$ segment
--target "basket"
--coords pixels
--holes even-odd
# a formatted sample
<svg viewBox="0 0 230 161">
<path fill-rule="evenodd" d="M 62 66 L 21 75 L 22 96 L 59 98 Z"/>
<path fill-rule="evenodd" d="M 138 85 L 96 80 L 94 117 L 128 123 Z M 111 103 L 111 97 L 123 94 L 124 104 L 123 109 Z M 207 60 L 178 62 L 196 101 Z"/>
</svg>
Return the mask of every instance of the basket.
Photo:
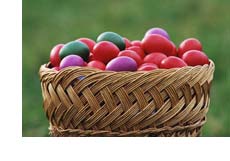
<svg viewBox="0 0 230 161">
<path fill-rule="evenodd" d="M 210 97 L 210 89 L 215 67 L 213 62 L 210 59 L 210 64 L 201 66 L 166 69 L 159 69 L 148 72 L 139 71 L 137 72 L 121 72 L 103 71 L 87 67 L 69 67 L 59 71 L 52 70 L 49 63 L 41 66 L 39 72 L 43 98 L 43 107 L 50 124 L 49 130 L 51 136 L 199 136 L 201 132 L 202 127 L 206 121 L 206 115 L 209 109 Z"/>
</svg>

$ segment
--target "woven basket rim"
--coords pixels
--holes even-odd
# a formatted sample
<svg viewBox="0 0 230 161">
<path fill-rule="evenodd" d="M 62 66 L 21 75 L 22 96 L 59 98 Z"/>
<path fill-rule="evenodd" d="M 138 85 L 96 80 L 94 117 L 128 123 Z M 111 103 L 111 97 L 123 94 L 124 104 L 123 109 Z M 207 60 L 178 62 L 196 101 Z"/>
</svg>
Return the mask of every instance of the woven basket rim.
<svg viewBox="0 0 230 161">
<path fill-rule="evenodd" d="M 49 62 L 46 64 L 41 65 L 39 72 L 40 73 L 42 71 L 50 72 L 54 72 L 57 73 L 67 71 L 65 70 L 82 69 L 89 70 L 97 72 L 106 73 L 143 73 L 141 74 L 146 73 L 146 74 L 150 73 L 159 72 L 167 71 L 171 72 L 169 71 L 174 71 L 178 69 L 179 69 L 179 68 L 164 69 L 160 68 L 150 71 L 122 71 L 116 72 L 118 71 L 113 71 L 101 70 L 96 68 L 90 67 L 85 67 L 73 66 L 67 67 L 58 71 L 54 69 L 49 68 L 50 65 L 51 67 L 51 63 Z M 191 68 L 189 69 L 195 68 L 199 68 L 209 66 L 207 67 L 213 68 L 213 70 L 215 69 L 215 65 L 213 61 L 210 59 L 209 58 L 210 64 L 201 65 L 193 66 L 189 66 L 181 67 L 180 69 L 186 69 Z"/>
</svg>

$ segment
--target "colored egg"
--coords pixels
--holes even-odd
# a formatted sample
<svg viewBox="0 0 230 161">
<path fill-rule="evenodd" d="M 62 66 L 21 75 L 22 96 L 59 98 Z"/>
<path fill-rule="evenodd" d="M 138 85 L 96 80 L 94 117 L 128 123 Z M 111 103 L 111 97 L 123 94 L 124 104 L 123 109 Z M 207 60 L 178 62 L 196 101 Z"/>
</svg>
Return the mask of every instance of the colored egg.
<svg viewBox="0 0 230 161">
<path fill-rule="evenodd" d="M 88 64 L 88 63 L 84 61 L 84 62 L 83 66 L 87 66 Z"/>
<path fill-rule="evenodd" d="M 53 67 L 59 66 L 61 59 L 59 55 L 59 53 L 64 44 L 59 44 L 55 46 L 54 46 L 50 53 L 50 63 L 51 63 Z"/>
<path fill-rule="evenodd" d="M 118 55 L 119 56 L 127 56 L 135 60 L 137 64 L 137 66 L 140 66 L 142 63 L 142 59 L 135 51 L 129 50 L 125 50 L 121 51 Z"/>
<path fill-rule="evenodd" d="M 182 57 L 182 58 L 189 66 L 193 66 L 200 65 L 209 64 L 209 60 L 207 55 L 204 52 L 196 50 L 190 50 L 186 52 L 185 52 Z"/>
<path fill-rule="evenodd" d="M 93 48 L 96 43 L 94 40 L 87 38 L 79 38 L 78 41 L 80 41 L 86 44 L 88 47 L 91 53 L 93 50 Z"/>
<path fill-rule="evenodd" d="M 89 50 L 88 46 L 82 42 L 80 41 L 74 41 L 70 42 L 64 45 L 60 51 L 60 55 L 59 53 L 61 59 L 62 59 L 67 56 L 70 55 L 77 55 L 81 57 L 84 61 L 87 61 L 89 56 L 90 51 Z"/>
<path fill-rule="evenodd" d="M 123 40 L 123 36 L 122 38 L 119 34 L 112 32 L 105 32 L 101 34 L 100 34 L 97 39 L 97 42 L 105 41 L 109 41 L 115 44 L 120 50 L 124 50 L 126 46 L 125 45 L 125 41 Z"/>
<path fill-rule="evenodd" d="M 90 62 L 90 61 L 94 60 L 93 53 L 90 53 L 88 61 Z"/>
<path fill-rule="evenodd" d="M 188 65 L 184 62 L 185 61 L 177 57 L 173 56 L 170 56 L 166 58 L 161 61 L 160 68 L 170 69 L 171 68 L 180 68 Z"/>
<path fill-rule="evenodd" d="M 117 57 L 117 56 L 120 51 L 118 47 L 114 44 L 112 42 L 106 41 L 102 41 L 98 43 L 94 46 L 93 51 L 93 58 L 94 60 L 98 60 L 104 63 L 105 64 L 106 64 L 112 59 L 116 57 Z"/>
<path fill-rule="evenodd" d="M 111 60 L 106 66 L 106 70 L 113 71 L 136 71 L 137 69 L 137 63 L 132 58 L 125 56 L 119 56 L 121 57 L 117 57 Z"/>
<path fill-rule="evenodd" d="M 130 41 L 130 40 L 125 37 L 123 37 L 123 39 L 125 42 L 125 47 L 126 49 L 132 46 L 132 45 Z"/>
<path fill-rule="evenodd" d="M 143 59 L 145 57 L 145 53 L 141 47 L 137 46 L 132 46 L 126 49 L 134 51 Z"/>
<path fill-rule="evenodd" d="M 146 36 L 152 34 L 157 34 L 162 36 L 168 39 L 170 39 L 169 35 L 164 29 L 160 28 L 159 28 L 155 27 L 157 28 L 152 28 L 147 31 L 145 35 Z"/>
<path fill-rule="evenodd" d="M 197 50 L 202 51 L 202 46 L 201 42 L 197 39 L 193 38 L 189 38 L 187 39 L 186 39 L 182 42 L 181 43 L 179 46 L 178 52 L 178 56 L 182 58 L 183 54 L 188 51 L 191 50 Z"/>
<path fill-rule="evenodd" d="M 162 60 L 168 57 L 165 55 L 165 54 L 157 52 L 153 52 L 155 53 L 151 53 L 147 55 L 146 55 L 143 61 L 145 62 L 143 63 L 151 63 L 155 64 L 159 66 Z"/>
<path fill-rule="evenodd" d="M 171 41 L 170 41 L 173 47 L 173 51 L 172 52 L 167 55 L 169 56 L 177 56 L 177 48 L 175 44 Z"/>
<path fill-rule="evenodd" d="M 105 70 L 105 64 L 100 61 L 96 60 L 92 60 L 94 61 L 89 62 L 87 66 L 90 67 L 97 68 L 98 69 Z"/>
<path fill-rule="evenodd" d="M 141 47 L 141 41 L 139 40 L 134 40 L 131 42 L 132 46 L 136 46 Z"/>
<path fill-rule="evenodd" d="M 61 60 L 60 66 L 60 70 L 61 69 L 72 66 L 84 66 L 84 61 L 80 56 L 76 55 L 69 55 L 65 57 Z"/>
<path fill-rule="evenodd" d="M 138 71 L 151 71 L 159 68 L 158 67 L 156 64 L 150 63 L 145 63 L 141 65 L 138 69 Z"/>
<path fill-rule="evenodd" d="M 151 34 L 144 37 L 144 39 L 142 41 L 142 48 L 146 53 L 159 52 L 166 54 L 168 56 L 172 55 L 173 51 L 174 53 L 174 48 L 173 44 L 169 40 L 164 37 L 160 35 L 155 34 Z"/>
</svg>

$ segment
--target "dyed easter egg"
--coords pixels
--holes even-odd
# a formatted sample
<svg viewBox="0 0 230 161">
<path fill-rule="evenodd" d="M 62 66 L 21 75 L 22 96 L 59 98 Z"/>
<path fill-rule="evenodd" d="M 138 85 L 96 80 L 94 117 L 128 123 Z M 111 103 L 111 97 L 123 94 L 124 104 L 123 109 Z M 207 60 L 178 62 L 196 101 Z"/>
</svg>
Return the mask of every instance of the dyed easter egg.
<svg viewBox="0 0 230 161">
<path fill-rule="evenodd" d="M 61 69 L 72 66 L 84 66 L 84 61 L 80 56 L 76 55 L 69 55 L 65 57 L 61 60 L 60 66 L 60 70 Z"/>
<path fill-rule="evenodd" d="M 61 59 L 59 55 L 59 53 L 64 44 L 59 44 L 55 46 L 54 46 L 50 53 L 50 61 L 53 67 L 59 66 Z"/>
<path fill-rule="evenodd" d="M 89 62 L 87 66 L 90 67 L 97 68 L 98 69 L 105 70 L 105 64 L 100 61 L 96 60 L 92 60 L 94 61 Z"/>
<path fill-rule="evenodd" d="M 101 34 L 100 34 L 97 39 L 97 42 L 106 41 L 108 41 L 114 43 L 120 50 L 124 50 L 126 46 L 125 43 L 124 39 L 119 34 L 112 32 L 105 32 Z"/>
<path fill-rule="evenodd" d="M 169 40 L 164 37 L 160 35 L 154 34 L 149 34 L 151 35 L 147 35 L 142 41 L 142 48 L 146 53 L 159 52 L 166 54 L 168 56 L 172 55 L 173 51 L 174 53 L 174 48 L 173 44 Z"/>
<path fill-rule="evenodd" d="M 115 71 L 136 71 L 137 69 L 137 63 L 132 58 L 125 56 L 119 56 L 121 57 L 117 57 L 111 60 L 106 66 L 106 70 Z"/>
<path fill-rule="evenodd" d="M 117 56 L 120 51 L 118 47 L 114 44 L 112 42 L 106 41 L 102 41 L 98 43 L 94 46 L 93 51 L 93 56 L 92 56 L 94 60 L 98 60 L 104 63 L 105 64 L 106 64 L 112 59 L 116 57 L 117 57 Z"/>
<path fill-rule="evenodd" d="M 145 53 L 141 47 L 137 46 L 132 46 L 127 49 L 130 50 L 134 51 L 143 59 L 145 57 Z"/>
<path fill-rule="evenodd" d="M 170 39 L 169 35 L 164 29 L 160 28 L 159 28 L 155 27 L 157 28 L 152 28 L 147 31 L 145 35 L 146 36 L 152 34 L 157 34 L 162 36 L 168 39 Z"/>
<path fill-rule="evenodd" d="M 93 50 L 93 48 L 96 43 L 94 40 L 87 38 L 79 38 L 78 41 L 80 41 L 86 44 L 88 47 L 91 53 Z"/>
<path fill-rule="evenodd" d="M 62 59 L 67 56 L 70 55 L 77 55 L 81 57 L 84 61 L 87 61 L 89 56 L 90 51 L 89 50 L 88 46 L 82 42 L 80 41 L 74 41 L 70 42 L 64 45 L 60 51 L 60 53 L 59 54 L 61 59 Z"/>
<path fill-rule="evenodd" d="M 160 68 L 170 69 L 171 68 L 180 68 L 188 65 L 184 62 L 185 61 L 177 57 L 173 56 L 170 56 L 166 58 L 161 61 Z"/>
<path fill-rule="evenodd" d="M 207 55 L 204 52 L 196 50 L 190 50 L 186 52 L 185 52 L 182 57 L 182 58 L 189 66 L 193 66 L 200 65 L 209 64 L 209 60 Z"/>
<path fill-rule="evenodd" d="M 202 46 L 201 42 L 197 39 L 193 38 L 189 38 L 187 39 L 186 39 L 182 42 L 181 43 L 179 46 L 178 51 L 178 56 L 182 58 L 183 54 L 188 51 L 191 50 L 197 50 L 202 51 Z"/>
<path fill-rule="evenodd" d="M 141 65 L 138 69 L 138 71 L 151 71 L 159 68 L 158 67 L 156 64 L 150 63 L 145 63 Z"/>
<path fill-rule="evenodd" d="M 155 53 L 151 53 L 147 55 L 146 55 L 143 61 L 145 62 L 143 63 L 151 63 L 155 64 L 159 66 L 162 60 L 168 57 L 164 54 L 159 52 L 153 52 Z"/>
<path fill-rule="evenodd" d="M 121 51 L 118 55 L 119 56 L 127 56 L 135 60 L 138 66 L 140 66 L 142 63 L 142 59 L 135 51 L 129 50 L 125 50 Z"/>
</svg>

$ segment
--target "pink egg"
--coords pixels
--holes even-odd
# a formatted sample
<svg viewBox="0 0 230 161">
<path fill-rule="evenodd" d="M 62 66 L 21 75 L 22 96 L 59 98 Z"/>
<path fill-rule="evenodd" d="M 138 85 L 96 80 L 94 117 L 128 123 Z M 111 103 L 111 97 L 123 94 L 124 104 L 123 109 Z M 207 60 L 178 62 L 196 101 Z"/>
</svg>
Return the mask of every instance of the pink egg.
<svg viewBox="0 0 230 161">
<path fill-rule="evenodd" d="M 106 66 L 106 70 L 115 71 L 136 71 L 137 69 L 137 64 L 135 60 L 129 57 L 125 56 L 119 56 L 121 57 L 117 57 L 111 60 Z"/>
<path fill-rule="evenodd" d="M 76 55 L 69 55 L 65 57 L 64 57 L 61 62 L 60 65 L 60 69 L 62 69 L 66 67 L 73 66 L 84 66 L 84 61 L 80 56 Z"/>
</svg>

